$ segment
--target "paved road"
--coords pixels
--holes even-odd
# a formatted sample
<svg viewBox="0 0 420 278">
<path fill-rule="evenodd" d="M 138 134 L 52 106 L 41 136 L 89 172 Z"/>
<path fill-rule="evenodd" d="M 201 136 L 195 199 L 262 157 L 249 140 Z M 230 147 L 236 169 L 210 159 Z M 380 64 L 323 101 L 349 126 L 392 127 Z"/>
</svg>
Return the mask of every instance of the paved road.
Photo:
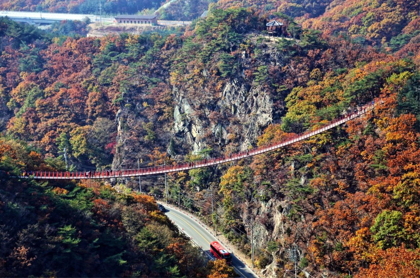
<svg viewBox="0 0 420 278">
<path fill-rule="evenodd" d="M 97 15 L 87 14 L 76 14 L 58 13 L 36 12 L 30 12 L 8 11 L 0 11 L 0 17 L 7 16 L 12 19 L 19 21 L 30 20 L 29 19 L 43 21 L 41 20 L 50 21 L 73 20 L 79 20 L 81 21 L 88 18 L 93 22 L 100 20 Z"/>
<path fill-rule="evenodd" d="M 59 13 L 33 12 L 6 11 L 0 11 L 0 17 L 7 16 L 11 19 L 20 22 L 24 22 L 36 24 L 36 23 L 41 24 L 50 24 L 57 21 L 68 20 L 77 20 L 82 21 L 89 17 L 91 22 L 100 22 L 106 24 L 110 24 L 115 23 L 114 17 L 106 16 L 101 17 L 97 15 L 89 14 L 81 14 Z M 185 26 L 191 24 L 191 21 L 185 21 L 163 20 L 158 20 L 158 25 L 165 26 Z"/>
<path fill-rule="evenodd" d="M 210 242 L 214 241 L 218 241 L 218 239 L 208 232 L 204 227 L 199 224 L 189 216 L 171 207 L 165 206 L 167 210 L 166 215 L 188 236 L 199 246 L 205 251 L 209 254 L 209 246 Z M 251 278 L 257 278 L 257 276 L 243 263 L 233 254 L 232 265 L 237 273 L 242 277 Z"/>
</svg>

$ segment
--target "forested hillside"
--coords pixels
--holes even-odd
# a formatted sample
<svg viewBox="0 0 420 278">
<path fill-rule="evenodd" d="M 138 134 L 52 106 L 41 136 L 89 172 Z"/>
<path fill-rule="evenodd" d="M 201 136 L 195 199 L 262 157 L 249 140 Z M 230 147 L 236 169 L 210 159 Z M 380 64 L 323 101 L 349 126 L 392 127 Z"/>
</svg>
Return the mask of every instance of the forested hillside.
<svg viewBox="0 0 420 278">
<path fill-rule="evenodd" d="M 100 38 L 54 37 L 28 26 L 22 26 L 4 19 L 0 23 L 0 61 L 1 125 L 4 138 L 1 169 L 4 176 L 26 170 L 45 170 L 134 169 L 138 167 L 215 157 L 273 143 L 306 131 L 315 129 L 362 105 L 374 103 L 374 109 L 362 117 L 334 129 L 288 147 L 236 163 L 168 175 L 169 200 L 196 213 L 248 254 L 254 241 L 255 264 L 266 277 L 293 277 L 294 273 L 314 277 L 420 277 L 420 245 L 420 71 L 419 9 L 416 1 L 259 1 L 240 1 L 220 0 L 206 17 L 195 21 L 181 34 L 150 34 Z M 140 218 L 146 223 L 131 235 L 140 235 L 145 226 L 150 233 L 159 224 L 174 229 L 156 209 L 153 200 L 129 191 L 138 187 L 137 181 L 125 179 L 99 184 L 25 183 L 5 178 L 0 203 L 8 214 L 34 214 L 21 227 L 5 219 L 3 235 L 10 237 L 37 224 L 43 232 L 47 224 L 53 226 L 50 237 L 56 249 L 69 250 L 68 243 L 58 242 L 67 236 L 80 246 L 76 236 L 93 251 L 97 243 L 83 237 L 96 228 L 102 236 L 113 228 L 121 245 L 132 244 L 123 255 L 118 248 L 105 255 L 98 251 L 99 261 L 111 256 L 118 267 L 118 276 L 132 266 L 130 275 L 142 267 L 131 256 L 148 240 L 126 237 L 132 229 L 124 223 L 124 212 L 134 210 L 137 216 L 128 216 L 127 221 Z M 11 243 L 0 250 L 15 262 L 22 256 L 30 266 L 35 259 L 48 260 L 48 254 L 29 253 L 26 249 L 39 247 Z M 66 220 L 59 209 L 49 213 L 49 207 L 64 206 L 72 207 L 82 197 L 84 204 L 80 212 L 90 225 Z M 143 190 L 162 197 L 163 185 L 159 177 L 143 179 Z M 210 273 L 196 269 L 198 274 L 187 273 L 182 264 L 176 267 L 172 258 L 164 270 L 192 277 Z M 169 244 L 181 239 L 168 239 L 163 243 L 154 243 L 160 253 L 152 259 L 173 255 Z M 283 22 L 279 36 L 269 36 L 265 25 L 271 18 Z M 103 222 L 104 216 L 96 210 L 96 205 L 107 208 L 112 217 Z M 29 196 L 33 190 L 48 202 Z M 137 208 L 145 205 L 149 208 L 138 213 Z M 18 247 L 29 255 L 17 255 Z M 99 268 L 86 274 L 101 273 Z M 4 261 L 3 265 L 17 265 Z"/>
<path fill-rule="evenodd" d="M 201 256 L 201 250 L 191 246 L 187 239 L 180 235 L 177 230 L 159 210 L 152 197 L 135 193 L 127 188 L 123 189 L 94 181 L 81 182 L 77 184 L 73 182 L 59 182 L 39 183 L 29 180 L 21 180 L 9 178 L 14 174 L 19 174 L 19 168 L 24 167 L 41 170 L 52 170 L 42 158 L 42 155 L 29 146 L 10 139 L 0 138 L 0 177 L 1 181 L 0 194 L 0 237 L 1 241 L 0 256 L 0 276 L 5 277 L 108 277 L 126 276 L 147 277 L 202 277 L 215 272 Z"/>
<path fill-rule="evenodd" d="M 154 10 L 160 7 L 166 0 L 133 0 L 129 1 L 123 0 L 110 1 L 84 0 L 71 1 L 71 2 L 60 0 L 47 1 L 41 0 L 33 0 L 25 1 L 13 0 L 11 1 L 0 1 L 0 9 L 3 10 L 44 12 L 63 13 L 97 14 L 103 13 L 104 14 L 136 14 L 141 11 Z"/>
<path fill-rule="evenodd" d="M 1 19 L 2 52 L 0 57 L 1 65 L 2 136 L 0 140 L 0 238 L 2 243 L 0 250 L 0 277 L 46 276 L 51 277 L 107 277 L 126 276 L 149 277 L 216 277 L 233 272 L 223 261 L 208 264 L 199 249 L 193 246 L 159 210 L 153 197 L 136 193 L 122 183 L 111 184 L 107 181 L 63 182 L 38 182 L 13 178 L 29 171 L 53 171 L 67 169 L 84 169 L 95 164 L 110 165 L 114 152 L 116 129 L 111 120 L 121 100 L 111 93 L 109 101 L 101 95 L 86 93 L 95 87 L 79 90 L 88 84 L 84 78 L 94 79 L 95 75 L 85 75 L 90 67 L 89 57 L 101 52 L 101 41 L 85 39 L 52 38 L 34 27 L 18 24 L 6 19 Z M 86 100 L 96 107 L 85 115 L 89 106 L 80 106 Z M 93 147 L 96 154 L 89 155 L 85 152 Z M 45 117 L 39 114 L 44 106 Z M 102 58 L 98 56 L 99 65 L 103 63 Z M 69 92 L 74 92 L 73 97 L 69 98 Z M 89 55 L 76 58 L 83 53 Z M 148 38 L 152 42 L 159 39 Z M 50 72 L 44 70 L 51 66 Z"/>
<path fill-rule="evenodd" d="M 292 0 L 278 1 L 274 0 L 256 1 L 219 0 L 217 7 L 221 8 L 238 7 L 256 7 L 261 14 L 270 15 L 276 12 L 280 12 L 292 17 L 304 27 L 323 31 L 328 36 L 341 34 L 348 37 L 353 41 L 360 43 L 374 45 L 379 45 L 395 51 L 408 42 L 419 35 L 420 25 L 419 16 L 420 4 L 417 0 L 407 1 L 392 0 L 388 1 L 382 0 L 376 1 L 366 0 L 362 1 L 356 0 L 321 0 L 317 1 L 303 0 Z"/>
<path fill-rule="evenodd" d="M 171 1 L 167 1 L 168 5 L 161 8 L 157 11 L 158 15 L 160 19 L 173 20 L 193 20 L 198 18 L 203 15 L 204 12 L 208 10 L 210 4 L 218 1 L 216 0 L 173 0 Z"/>
</svg>

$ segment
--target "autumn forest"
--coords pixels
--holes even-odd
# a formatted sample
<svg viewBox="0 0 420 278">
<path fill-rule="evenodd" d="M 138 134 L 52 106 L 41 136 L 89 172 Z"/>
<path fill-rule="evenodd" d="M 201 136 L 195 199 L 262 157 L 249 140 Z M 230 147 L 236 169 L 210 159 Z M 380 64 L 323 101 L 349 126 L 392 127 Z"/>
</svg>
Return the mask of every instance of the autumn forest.
<svg viewBox="0 0 420 278">
<path fill-rule="evenodd" d="M 241 251 L 250 256 L 251 242 L 255 242 L 254 265 L 263 277 L 332 277 L 352 278 L 373 277 L 418 278 L 420 273 L 420 3 L 415 0 L 338 0 L 174 1 L 173 8 L 160 11 L 161 19 L 193 20 L 190 25 L 174 30 L 132 35 L 85 37 L 89 22 L 60 22 L 47 31 L 0 17 L 0 277 L 233 277 L 232 269 L 223 261 L 208 262 L 200 256 L 200 252 L 157 207 L 156 199 L 167 198 L 169 202 L 190 211 L 221 233 Z M 138 180 L 129 178 L 91 181 L 39 181 L 14 178 L 30 171 L 80 171 L 133 169 L 217 157 L 271 144 L 304 132 L 317 129 L 348 112 L 370 103 L 375 108 L 361 117 L 311 138 L 272 152 L 228 164 L 168 174 L 168 192 L 164 192 L 163 177 L 155 176 L 142 179 L 144 195 L 138 192 Z M 95 13 L 95 1 L 33 1 L 0 1 L 0 9 L 36 11 Z M 104 12 L 123 14 L 148 13 L 159 8 L 165 1 L 103 1 Z M 275 35 L 269 32 L 265 25 L 273 19 L 282 23 Z M 208 8 L 207 16 L 199 17 Z"/>
</svg>

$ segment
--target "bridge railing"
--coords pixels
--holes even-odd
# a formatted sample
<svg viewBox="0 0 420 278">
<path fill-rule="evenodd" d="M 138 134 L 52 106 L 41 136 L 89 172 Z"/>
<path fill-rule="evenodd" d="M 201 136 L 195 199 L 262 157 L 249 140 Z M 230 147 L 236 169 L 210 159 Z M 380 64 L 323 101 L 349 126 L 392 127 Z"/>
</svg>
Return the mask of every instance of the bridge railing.
<svg viewBox="0 0 420 278">
<path fill-rule="evenodd" d="M 50 179 L 95 179 L 112 178 L 129 177 L 151 175 L 175 172 L 210 166 L 238 160 L 267 152 L 301 141 L 326 131 L 362 115 L 374 108 L 374 104 L 370 104 L 360 108 L 356 111 L 347 114 L 335 119 L 317 130 L 309 131 L 286 138 L 281 141 L 262 146 L 249 150 L 227 155 L 221 157 L 205 159 L 194 162 L 181 163 L 174 165 L 155 166 L 133 170 L 108 170 L 98 171 L 76 172 L 48 172 L 44 171 L 26 172 L 19 178 Z"/>
</svg>

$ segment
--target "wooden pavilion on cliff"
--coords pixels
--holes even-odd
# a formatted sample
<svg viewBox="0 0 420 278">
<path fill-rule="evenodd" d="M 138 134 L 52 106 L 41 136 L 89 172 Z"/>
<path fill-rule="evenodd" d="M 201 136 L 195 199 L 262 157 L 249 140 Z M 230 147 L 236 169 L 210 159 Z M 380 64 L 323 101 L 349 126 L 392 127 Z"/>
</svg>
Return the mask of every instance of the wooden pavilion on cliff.
<svg viewBox="0 0 420 278">
<path fill-rule="evenodd" d="M 283 23 L 275 20 L 272 20 L 266 24 L 266 29 L 269 35 L 278 36 L 282 35 L 282 33 Z"/>
</svg>

